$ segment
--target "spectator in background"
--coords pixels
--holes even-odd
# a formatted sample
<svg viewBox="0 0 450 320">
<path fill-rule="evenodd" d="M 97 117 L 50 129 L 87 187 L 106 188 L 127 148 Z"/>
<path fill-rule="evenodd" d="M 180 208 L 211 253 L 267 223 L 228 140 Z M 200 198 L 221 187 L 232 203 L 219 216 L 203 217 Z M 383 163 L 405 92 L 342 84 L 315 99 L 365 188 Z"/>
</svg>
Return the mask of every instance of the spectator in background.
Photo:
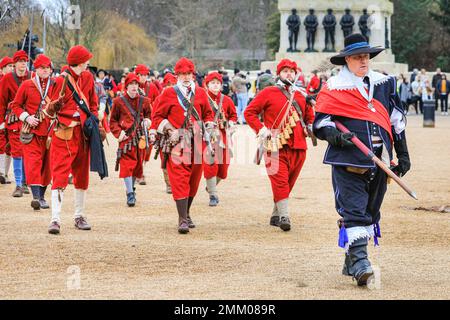
<svg viewBox="0 0 450 320">
<path fill-rule="evenodd" d="M 422 94 L 422 89 L 421 85 L 420 76 L 418 75 L 414 77 L 414 81 L 411 84 L 412 98 L 411 103 L 414 104 L 415 110 L 416 110 L 416 114 L 419 114 L 419 110 L 418 105 L 420 105 L 420 110 L 422 114 L 423 107 Z"/>
<path fill-rule="evenodd" d="M 221 73 L 223 77 L 223 83 L 222 94 L 227 95 L 225 96 L 230 96 L 230 91 L 231 93 L 230 86 L 230 78 L 227 71 L 223 71 L 219 73 Z"/>
<path fill-rule="evenodd" d="M 410 84 L 408 79 L 403 75 L 401 75 L 401 81 L 399 89 L 399 96 L 404 109 L 408 115 L 409 111 L 409 105 L 411 102 L 411 96 L 412 98 L 411 89 L 411 84 Z"/>
<path fill-rule="evenodd" d="M 249 99 L 248 90 L 248 82 L 245 75 L 239 72 L 232 80 L 232 90 L 236 95 L 237 103 L 238 123 L 242 124 L 246 124 L 244 117 L 244 112 L 248 104 Z"/>
<path fill-rule="evenodd" d="M 421 76 L 422 100 L 422 114 L 423 112 L 423 101 L 428 101 L 433 100 L 433 89 L 432 89 L 430 80 L 426 77 L 424 81 L 421 74 Z"/>
<path fill-rule="evenodd" d="M 448 98 L 450 90 L 450 81 L 447 80 L 447 76 L 445 74 L 441 74 L 441 79 L 437 82 L 436 87 L 437 96 L 438 96 L 441 102 L 441 109 L 442 115 L 444 115 L 448 116 Z"/>
<path fill-rule="evenodd" d="M 196 81 L 200 87 L 203 87 L 204 74 L 203 76 L 200 72 L 196 72 L 195 77 L 196 77 Z"/>
<path fill-rule="evenodd" d="M 440 99 L 440 97 L 437 91 L 437 83 L 441 80 L 442 76 L 442 73 L 440 68 L 437 68 L 436 73 L 437 74 L 433 75 L 432 82 L 432 87 L 434 91 L 435 105 L 435 109 L 437 112 L 438 108 L 438 102 Z M 441 104 L 441 108 L 442 110 L 442 106 Z"/>
<path fill-rule="evenodd" d="M 311 96 L 316 96 L 319 92 L 321 90 L 322 84 L 321 80 L 318 76 L 318 72 L 317 70 L 313 70 L 312 72 L 312 76 L 308 86 L 307 87 L 307 94 Z"/>
<path fill-rule="evenodd" d="M 415 68 L 414 70 L 413 68 L 413 71 L 411 75 L 410 82 L 411 84 L 415 81 L 417 76 L 419 72 L 419 70 Z"/>
<path fill-rule="evenodd" d="M 117 91 L 116 96 L 123 96 L 125 92 L 125 81 L 127 76 L 126 74 L 122 74 L 120 83 L 119 84 L 117 87 Z"/>
<path fill-rule="evenodd" d="M 276 84 L 275 81 L 275 80 L 271 74 L 267 73 L 264 73 L 258 77 L 257 82 L 257 90 L 256 95 L 261 91 L 270 86 L 274 86 Z"/>
</svg>

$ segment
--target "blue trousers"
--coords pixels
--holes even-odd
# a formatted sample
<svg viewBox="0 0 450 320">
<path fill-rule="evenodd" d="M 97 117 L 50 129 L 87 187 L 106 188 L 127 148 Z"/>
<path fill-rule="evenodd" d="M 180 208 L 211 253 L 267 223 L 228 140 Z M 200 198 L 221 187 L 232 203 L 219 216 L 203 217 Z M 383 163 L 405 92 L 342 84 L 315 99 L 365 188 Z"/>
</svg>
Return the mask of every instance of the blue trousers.
<svg viewBox="0 0 450 320">
<path fill-rule="evenodd" d="M 348 228 L 360 226 L 368 226 L 380 222 L 380 210 L 387 188 L 387 176 L 385 172 L 378 168 L 370 169 L 368 173 L 362 175 L 354 173 L 348 172 L 345 166 L 332 166 L 332 178 L 335 197 L 336 209 L 339 215 L 344 219 L 345 227 Z"/>
<path fill-rule="evenodd" d="M 241 123 L 245 123 L 245 118 L 244 120 L 243 114 L 248 105 L 249 96 L 248 93 L 238 93 L 237 96 L 238 103 L 237 110 L 238 119 Z"/>
</svg>

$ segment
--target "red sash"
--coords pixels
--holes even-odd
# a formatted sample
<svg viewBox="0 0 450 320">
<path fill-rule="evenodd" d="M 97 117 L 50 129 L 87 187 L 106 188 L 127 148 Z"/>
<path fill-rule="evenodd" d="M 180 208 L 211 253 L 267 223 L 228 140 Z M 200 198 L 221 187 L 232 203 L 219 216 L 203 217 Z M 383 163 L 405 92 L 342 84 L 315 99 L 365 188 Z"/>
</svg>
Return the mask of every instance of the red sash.
<svg viewBox="0 0 450 320">
<path fill-rule="evenodd" d="M 375 99 L 373 99 L 372 104 L 376 112 L 373 112 L 368 106 L 367 100 L 363 98 L 358 90 L 334 90 L 330 91 L 326 84 L 318 95 L 316 110 L 318 112 L 338 116 L 373 122 L 380 126 L 388 132 L 392 142 L 393 140 L 392 129 L 389 115 L 382 103 Z"/>
</svg>

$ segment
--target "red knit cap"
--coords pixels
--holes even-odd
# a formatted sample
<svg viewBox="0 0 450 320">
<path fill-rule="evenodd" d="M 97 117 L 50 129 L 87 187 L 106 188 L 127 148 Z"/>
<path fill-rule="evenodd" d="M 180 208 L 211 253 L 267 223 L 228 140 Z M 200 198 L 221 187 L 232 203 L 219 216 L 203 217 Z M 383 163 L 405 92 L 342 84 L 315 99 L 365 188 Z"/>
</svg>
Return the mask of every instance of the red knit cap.
<svg viewBox="0 0 450 320">
<path fill-rule="evenodd" d="M 176 63 L 175 68 L 175 72 L 176 74 L 185 73 L 195 73 L 195 67 L 194 63 L 190 60 L 184 57 L 183 57 Z"/>
<path fill-rule="evenodd" d="M 49 67 L 53 68 L 52 64 L 51 59 L 43 54 L 42 54 L 38 56 L 34 62 L 34 65 L 36 69 L 42 67 Z"/>
<path fill-rule="evenodd" d="M 177 84 L 178 78 L 171 73 L 166 73 L 163 80 L 163 86 L 166 87 L 170 85 L 174 85 Z"/>
<path fill-rule="evenodd" d="M 14 64 L 14 60 L 11 58 L 7 56 L 5 57 L 1 60 L 0 61 L 0 69 L 2 69 L 6 67 L 6 66 L 10 64 Z"/>
<path fill-rule="evenodd" d="M 212 72 L 206 76 L 205 81 L 206 86 L 208 86 L 209 83 L 215 79 L 216 79 L 222 83 L 223 85 L 223 79 L 222 75 L 217 72 Z"/>
<path fill-rule="evenodd" d="M 148 67 L 142 64 L 140 64 L 136 66 L 135 73 L 137 75 L 149 75 L 150 71 Z"/>
<path fill-rule="evenodd" d="M 29 58 L 27 54 L 24 50 L 20 50 L 15 53 L 13 57 L 13 62 L 16 63 L 21 60 L 24 60 L 29 61 Z"/>
<path fill-rule="evenodd" d="M 93 54 L 86 48 L 84 46 L 79 45 L 72 47 L 69 51 L 67 57 L 67 62 L 69 66 L 76 66 L 85 63 L 91 59 L 93 58 Z"/>
<path fill-rule="evenodd" d="M 125 81 L 125 88 L 129 88 L 128 87 L 131 83 L 135 81 L 136 82 L 139 84 L 139 80 L 138 76 L 134 73 L 129 73 L 126 78 Z"/>
<path fill-rule="evenodd" d="M 288 59 L 284 59 L 282 60 L 281 60 L 277 67 L 277 75 L 279 75 L 281 71 L 285 68 L 289 68 L 295 70 L 296 73 L 298 68 L 297 64 L 293 61 Z"/>
</svg>

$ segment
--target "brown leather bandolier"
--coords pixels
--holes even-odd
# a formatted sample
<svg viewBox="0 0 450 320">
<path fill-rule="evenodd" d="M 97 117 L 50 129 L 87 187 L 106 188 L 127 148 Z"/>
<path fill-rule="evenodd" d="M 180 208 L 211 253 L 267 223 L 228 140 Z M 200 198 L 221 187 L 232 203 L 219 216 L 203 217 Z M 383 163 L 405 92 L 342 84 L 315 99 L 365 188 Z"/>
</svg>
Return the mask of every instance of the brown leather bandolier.
<svg viewBox="0 0 450 320">
<path fill-rule="evenodd" d="M 129 141 L 125 144 L 123 148 L 118 148 L 117 153 L 115 171 L 119 171 L 120 161 L 123 155 L 124 155 L 131 151 L 134 147 L 139 148 L 139 143 L 141 139 L 144 135 L 143 130 L 140 126 L 140 120 L 144 99 L 145 98 L 139 95 L 138 111 L 136 112 L 132 107 L 125 96 L 119 97 L 124 103 L 134 119 L 133 125 L 126 131 L 127 136 L 130 137 Z"/>
</svg>

